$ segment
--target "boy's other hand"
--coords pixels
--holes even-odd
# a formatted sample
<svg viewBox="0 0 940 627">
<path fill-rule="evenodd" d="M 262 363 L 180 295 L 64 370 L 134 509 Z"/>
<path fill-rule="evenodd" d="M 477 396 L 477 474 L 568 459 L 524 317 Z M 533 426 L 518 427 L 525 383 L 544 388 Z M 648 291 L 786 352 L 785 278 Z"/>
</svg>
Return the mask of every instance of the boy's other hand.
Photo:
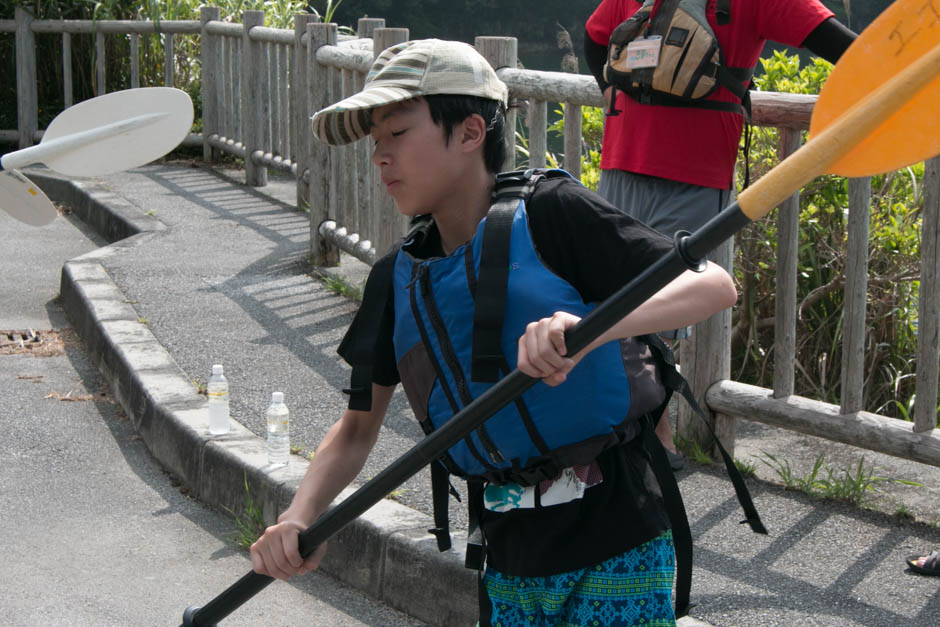
<svg viewBox="0 0 940 627">
<path fill-rule="evenodd" d="M 564 334 L 566 330 L 579 322 L 581 318 L 565 312 L 556 312 L 553 316 L 530 323 L 518 342 L 518 358 L 517 367 L 526 374 L 532 377 L 542 379 L 548 386 L 557 386 L 564 382 L 568 374 L 581 357 L 568 358 Z"/>
<path fill-rule="evenodd" d="M 253 570 L 259 574 L 266 575 L 279 579 L 285 580 L 292 576 L 305 574 L 317 568 L 326 550 L 326 544 L 321 544 L 305 561 L 299 553 L 298 536 L 307 527 L 295 520 L 283 520 L 265 530 L 264 534 L 250 547 L 250 554 Z"/>
</svg>

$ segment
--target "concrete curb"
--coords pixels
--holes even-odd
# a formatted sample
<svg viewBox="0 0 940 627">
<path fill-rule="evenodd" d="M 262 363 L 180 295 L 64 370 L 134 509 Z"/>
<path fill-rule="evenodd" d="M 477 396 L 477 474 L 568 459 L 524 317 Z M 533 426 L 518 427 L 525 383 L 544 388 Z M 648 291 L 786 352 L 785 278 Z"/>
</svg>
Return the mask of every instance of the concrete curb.
<svg viewBox="0 0 940 627">
<path fill-rule="evenodd" d="M 89 356 L 108 381 L 115 397 L 129 416 L 141 438 L 164 468 L 179 478 L 199 501 L 237 513 L 245 511 L 246 489 L 269 523 L 290 503 L 309 463 L 295 455 L 287 468 L 273 468 L 267 464 L 265 442 L 234 419 L 230 433 L 222 436 L 209 436 L 207 402 L 138 315 L 100 261 L 120 249 L 137 246 L 167 231 L 167 226 L 96 182 L 68 180 L 43 170 L 29 170 L 29 175 L 53 200 L 63 203 L 112 244 L 66 262 L 62 270 L 60 290 L 63 308 L 83 340 Z M 332 538 L 321 570 L 389 605 L 431 625 L 473 625 L 478 617 L 476 573 L 464 568 L 464 543 L 443 554 L 426 530 L 434 526 L 431 517 L 389 500 L 382 500 Z M 706 623 L 687 617 L 678 622 L 684 627 L 707 627 Z M 337 501 L 342 501 L 354 492 L 348 488 Z"/>
</svg>

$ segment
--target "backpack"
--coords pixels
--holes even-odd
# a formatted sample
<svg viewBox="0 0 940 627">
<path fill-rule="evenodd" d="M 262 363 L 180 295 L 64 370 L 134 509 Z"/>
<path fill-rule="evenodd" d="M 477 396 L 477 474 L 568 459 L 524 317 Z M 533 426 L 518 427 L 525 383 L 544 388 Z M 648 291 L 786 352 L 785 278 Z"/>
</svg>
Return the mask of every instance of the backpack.
<svg viewBox="0 0 940 627">
<path fill-rule="evenodd" d="M 451 548 L 448 505 L 449 497 L 461 498 L 450 482 L 450 474 L 467 479 L 469 518 L 466 567 L 481 570 L 485 559 L 485 545 L 479 523 L 483 505 L 483 492 L 485 483 L 531 485 L 556 476 L 564 468 L 596 457 L 602 450 L 642 437 L 673 530 L 677 559 L 676 615 L 686 614 L 691 581 L 691 533 L 678 486 L 661 443 L 655 435 L 655 425 L 676 390 L 704 417 L 685 379 L 679 374 L 671 351 L 657 335 L 646 335 L 622 341 L 620 346 L 629 389 L 629 409 L 621 418 L 614 417 L 602 435 L 578 433 L 582 421 L 569 421 L 573 428 L 564 444 L 541 450 L 537 457 L 518 456 L 525 461 L 481 469 L 467 465 L 472 456 L 455 454 L 458 444 L 430 463 L 434 522 L 433 534 L 441 551 Z M 538 183 L 548 178 L 570 175 L 562 170 L 528 170 L 499 174 L 493 194 L 493 202 L 483 226 L 478 272 L 474 294 L 470 379 L 475 382 L 495 382 L 510 370 L 501 346 L 503 313 L 507 311 L 506 297 L 509 269 L 509 251 L 513 222 L 520 201 L 527 201 Z M 402 243 L 420 236 L 429 222 L 419 216 L 402 242 L 375 265 L 366 286 L 360 315 L 362 332 L 378 329 Z M 376 338 L 353 340 L 349 333 L 338 351 L 353 366 L 350 404 L 350 409 L 369 409 L 372 349 Z M 497 413 L 483 425 L 490 427 L 476 441 L 497 440 L 501 451 L 527 451 L 530 447 L 531 430 L 515 429 L 502 430 L 493 426 Z M 754 532 L 766 533 L 737 468 L 716 437 L 716 441 L 748 520 Z M 430 434 L 436 426 L 412 404 L 426 434 Z"/>
<path fill-rule="evenodd" d="M 617 26 L 610 36 L 607 60 L 604 67 L 604 79 L 614 88 L 608 114 L 617 115 L 620 111 L 615 109 L 616 89 L 620 90 L 641 104 L 703 108 L 750 115 L 749 93 L 745 85 L 750 81 L 754 68 L 734 68 L 726 65 L 717 39 L 706 17 L 707 0 L 644 0 L 643 5 L 635 14 Z M 706 100 L 720 86 L 724 86 L 738 98 L 739 103 Z M 717 0 L 717 19 L 719 24 L 730 23 L 730 0 Z"/>
</svg>

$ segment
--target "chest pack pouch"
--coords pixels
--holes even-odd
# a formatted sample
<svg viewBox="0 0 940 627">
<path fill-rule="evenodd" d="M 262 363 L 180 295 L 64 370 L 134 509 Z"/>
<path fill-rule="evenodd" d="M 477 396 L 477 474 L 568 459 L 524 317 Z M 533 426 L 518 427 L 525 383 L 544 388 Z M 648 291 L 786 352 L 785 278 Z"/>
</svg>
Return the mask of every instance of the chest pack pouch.
<svg viewBox="0 0 940 627">
<path fill-rule="evenodd" d="M 607 60 L 604 67 L 604 78 L 613 88 L 608 115 L 617 115 L 621 112 L 615 108 L 616 90 L 620 90 L 639 103 L 666 106 L 693 107 L 732 112 L 750 117 L 750 103 L 747 87 L 754 68 L 735 68 L 726 66 L 718 40 L 706 17 L 707 0 L 644 0 L 643 6 L 613 31 L 609 40 Z M 722 25 L 730 22 L 730 0 L 717 0 L 717 22 Z M 721 85 L 736 96 L 738 102 L 726 102 L 707 99 Z"/>
</svg>

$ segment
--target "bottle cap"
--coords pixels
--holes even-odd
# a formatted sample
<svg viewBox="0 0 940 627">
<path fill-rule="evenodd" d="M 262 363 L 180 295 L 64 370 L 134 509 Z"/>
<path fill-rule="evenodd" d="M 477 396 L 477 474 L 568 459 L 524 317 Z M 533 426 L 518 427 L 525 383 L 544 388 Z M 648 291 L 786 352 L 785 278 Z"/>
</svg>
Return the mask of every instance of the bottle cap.
<svg viewBox="0 0 940 627">
<path fill-rule="evenodd" d="M 223 366 L 220 364 L 216 364 L 212 366 L 211 370 L 211 374 L 214 375 L 222 375 L 223 373 Z"/>
<path fill-rule="evenodd" d="M 271 396 L 271 402 L 274 403 L 283 403 L 283 393 L 281 392 L 273 392 Z"/>
</svg>

